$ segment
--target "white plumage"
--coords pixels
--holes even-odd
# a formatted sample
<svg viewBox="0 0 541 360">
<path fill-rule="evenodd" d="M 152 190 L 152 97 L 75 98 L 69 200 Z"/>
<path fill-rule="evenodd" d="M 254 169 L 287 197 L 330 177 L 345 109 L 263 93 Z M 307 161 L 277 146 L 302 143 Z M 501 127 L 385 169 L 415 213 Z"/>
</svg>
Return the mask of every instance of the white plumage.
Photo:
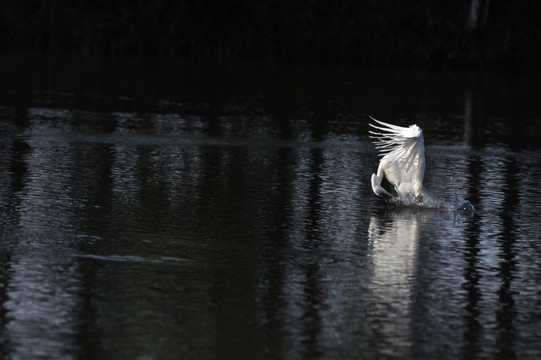
<svg viewBox="0 0 541 360">
<path fill-rule="evenodd" d="M 398 198 L 403 199 L 409 195 L 417 197 L 429 195 L 423 189 L 423 181 L 425 169 L 424 142 L 422 130 L 416 125 L 412 125 L 408 127 L 402 127 L 382 122 L 370 117 L 377 125 L 370 123 L 370 126 L 379 131 L 369 131 L 380 154 L 381 158 L 379 164 L 378 169 L 376 174 L 372 174 L 371 181 L 373 191 L 376 195 L 386 197 L 395 197 L 381 186 L 383 176 L 385 176 L 396 192 Z"/>
</svg>

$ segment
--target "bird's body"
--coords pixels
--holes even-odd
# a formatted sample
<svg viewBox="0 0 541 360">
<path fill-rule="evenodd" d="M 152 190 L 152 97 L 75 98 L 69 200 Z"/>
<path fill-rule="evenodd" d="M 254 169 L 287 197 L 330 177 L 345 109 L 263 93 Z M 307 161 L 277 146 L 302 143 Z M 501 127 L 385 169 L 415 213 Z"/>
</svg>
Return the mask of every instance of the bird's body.
<svg viewBox="0 0 541 360">
<path fill-rule="evenodd" d="M 373 191 L 376 195 L 388 198 L 395 198 L 389 191 L 385 190 L 381 184 L 384 176 L 394 188 L 397 198 L 402 199 L 408 196 L 422 197 L 421 196 L 429 197 L 428 193 L 423 190 L 423 181 L 425 169 L 424 142 L 422 130 L 416 125 L 412 125 L 408 127 L 402 127 L 382 122 L 372 118 L 378 125 L 370 124 L 376 131 L 370 131 L 371 137 L 376 140 L 374 142 L 382 157 L 380 160 L 377 173 L 372 174 L 371 181 Z"/>
</svg>

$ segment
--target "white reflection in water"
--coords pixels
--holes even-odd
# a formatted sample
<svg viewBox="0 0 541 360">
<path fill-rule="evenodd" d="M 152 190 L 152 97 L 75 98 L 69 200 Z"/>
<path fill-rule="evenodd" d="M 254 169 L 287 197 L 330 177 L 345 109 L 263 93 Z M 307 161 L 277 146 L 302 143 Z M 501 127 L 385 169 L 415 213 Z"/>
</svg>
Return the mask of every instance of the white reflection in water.
<svg viewBox="0 0 541 360">
<path fill-rule="evenodd" d="M 420 229 L 420 220 L 408 209 L 402 209 L 390 215 L 390 219 L 382 219 L 375 216 L 371 217 L 368 231 L 369 243 L 371 249 L 369 257 L 373 272 L 370 279 L 369 288 L 374 302 L 372 310 L 369 315 L 373 334 L 383 346 L 379 346 L 386 355 L 396 355 L 403 354 L 411 345 L 411 318 L 412 286 L 415 275 L 415 266 Z"/>
</svg>

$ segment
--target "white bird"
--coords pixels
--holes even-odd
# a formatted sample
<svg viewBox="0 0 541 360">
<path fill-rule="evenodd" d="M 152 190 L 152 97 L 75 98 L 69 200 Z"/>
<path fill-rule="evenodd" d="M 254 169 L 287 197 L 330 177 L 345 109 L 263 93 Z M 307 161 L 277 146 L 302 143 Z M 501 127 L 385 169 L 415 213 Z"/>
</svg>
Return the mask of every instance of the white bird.
<svg viewBox="0 0 541 360">
<path fill-rule="evenodd" d="M 370 126 L 380 131 L 369 131 L 376 147 L 379 151 L 380 160 L 377 173 L 372 175 L 371 179 L 372 189 L 376 195 L 388 198 L 395 198 L 381 186 L 384 175 L 390 184 L 394 186 L 398 199 L 403 199 L 408 196 L 415 196 L 416 198 L 424 196 L 430 198 L 430 196 L 423 188 L 423 181 L 425 169 L 424 142 L 422 129 L 416 125 L 412 125 L 408 127 L 402 127 L 382 122 L 371 117 L 369 117 L 379 125 L 370 124 Z"/>
</svg>

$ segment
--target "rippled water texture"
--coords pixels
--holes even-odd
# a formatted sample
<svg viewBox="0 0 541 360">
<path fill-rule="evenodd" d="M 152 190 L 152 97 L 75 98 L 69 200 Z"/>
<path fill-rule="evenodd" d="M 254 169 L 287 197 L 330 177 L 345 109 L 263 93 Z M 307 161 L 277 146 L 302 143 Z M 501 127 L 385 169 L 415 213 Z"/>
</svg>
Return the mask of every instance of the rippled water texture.
<svg viewBox="0 0 541 360">
<path fill-rule="evenodd" d="M 17 65 L 3 58 L 4 74 L 0 107 L 0 352 L 6 358 L 210 359 L 485 358 L 527 359 L 541 357 L 541 224 L 539 220 L 541 189 L 541 108 L 531 99 L 538 83 L 525 78 L 398 71 L 365 71 L 357 69 L 273 69 L 188 67 L 131 63 L 125 67 L 63 64 L 64 73 L 49 65 Z M 402 125 L 417 123 L 424 131 L 427 161 L 425 186 L 443 202 L 470 201 L 475 212 L 451 211 L 390 205 L 372 195 L 369 176 L 377 169 L 378 156 L 368 137 L 368 115 Z"/>
</svg>

